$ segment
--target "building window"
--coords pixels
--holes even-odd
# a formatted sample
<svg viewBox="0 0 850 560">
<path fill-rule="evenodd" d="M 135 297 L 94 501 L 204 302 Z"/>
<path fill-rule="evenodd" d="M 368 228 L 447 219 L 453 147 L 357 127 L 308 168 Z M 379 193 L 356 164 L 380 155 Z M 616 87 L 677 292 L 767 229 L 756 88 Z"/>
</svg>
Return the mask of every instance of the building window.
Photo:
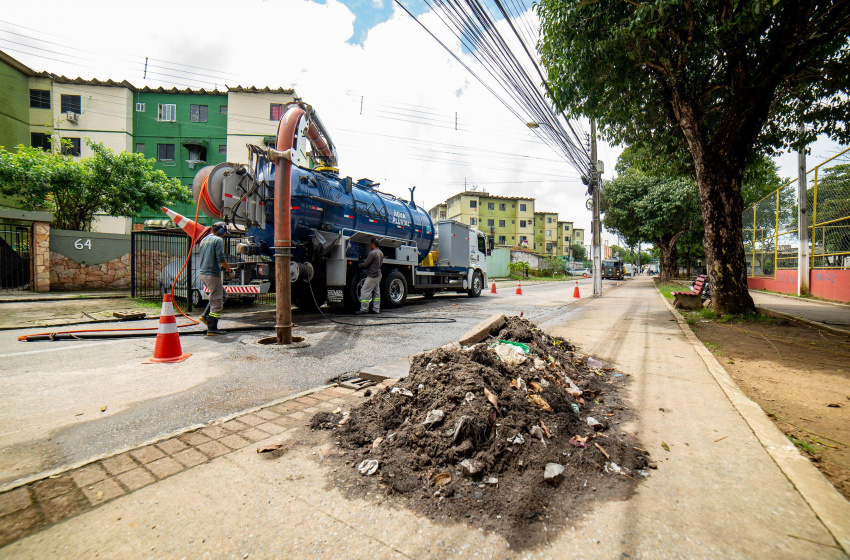
<svg viewBox="0 0 850 560">
<path fill-rule="evenodd" d="M 135 146 L 135 152 L 138 153 L 144 153 L 145 149 L 145 144 L 143 143 L 136 143 Z"/>
<path fill-rule="evenodd" d="M 488 202 L 488 210 L 494 210 L 495 208 L 495 203 L 490 202 L 489 204 Z"/>
<path fill-rule="evenodd" d="M 569 236 L 565 236 L 564 239 L 564 241 L 568 243 L 570 240 Z"/>
<path fill-rule="evenodd" d="M 228 115 L 228 106 L 226 105 L 221 105 L 220 108 L 220 114 Z"/>
<path fill-rule="evenodd" d="M 440 219 L 445 219 L 446 217 L 446 211 L 440 211 Z"/>
<path fill-rule="evenodd" d="M 527 244 L 527 237 L 525 236 L 520 236 L 520 244 Z"/>
<path fill-rule="evenodd" d="M 475 200 L 470 200 L 470 202 L 469 207 L 475 209 L 473 208 L 477 208 L 477 201 Z"/>
<path fill-rule="evenodd" d="M 139 102 L 135 104 L 135 111 L 138 112 L 145 112 L 146 105 L 142 102 Z"/>
<path fill-rule="evenodd" d="M 73 112 L 74 113 L 81 114 L 81 95 L 69 95 L 63 94 L 59 97 L 61 102 L 60 105 L 61 113 Z"/>
<path fill-rule="evenodd" d="M 50 94 L 49 90 L 45 90 L 29 89 L 30 97 L 30 108 L 49 109 L 51 108 L 50 99 Z"/>
<path fill-rule="evenodd" d="M 520 223 L 519 227 L 521 228 L 525 228 L 527 223 L 526 220 L 520 220 Z"/>
<path fill-rule="evenodd" d="M 64 155 L 67 155 L 79 157 L 81 154 L 81 142 L 80 138 L 63 138 L 62 141 L 61 153 Z M 69 142 L 64 142 L 67 140 Z"/>
<path fill-rule="evenodd" d="M 157 107 L 156 121 L 165 122 L 173 122 L 177 120 L 177 106 L 172 103 L 160 103 Z"/>
<path fill-rule="evenodd" d="M 157 161 L 173 162 L 175 155 L 175 144 L 157 144 Z"/>
<path fill-rule="evenodd" d="M 495 223 L 494 219 L 488 219 L 487 224 L 489 226 L 494 226 L 495 224 Z"/>
<path fill-rule="evenodd" d="M 206 105 L 190 105 L 190 122 L 207 122 L 208 106 Z"/>
<path fill-rule="evenodd" d="M 551 232 L 552 234 L 551 230 L 547 230 L 546 233 L 546 237 L 551 237 Z"/>
<path fill-rule="evenodd" d="M 499 206 L 499 210 L 501 211 L 505 211 L 506 209 L 506 204 L 502 203 L 500 203 Z"/>
<path fill-rule="evenodd" d="M 270 104 L 270 120 L 276 121 L 280 120 L 283 114 L 283 110 L 284 104 Z"/>
<path fill-rule="evenodd" d="M 499 236 L 498 239 L 499 240 L 498 243 L 502 245 L 506 244 L 506 236 Z"/>
<path fill-rule="evenodd" d="M 547 217 L 547 223 L 551 224 L 552 223 L 552 219 L 551 217 Z"/>
<path fill-rule="evenodd" d="M 477 219 L 473 217 L 471 218 L 470 219 L 470 225 L 474 226 L 477 225 Z"/>
<path fill-rule="evenodd" d="M 505 220 L 499 220 L 499 227 L 502 228 L 506 227 L 506 223 Z"/>
<path fill-rule="evenodd" d="M 227 146 L 223 144 L 221 145 L 219 145 L 219 154 L 226 155 L 227 153 Z"/>
<path fill-rule="evenodd" d="M 552 252 L 552 244 L 550 243 L 546 243 L 546 252 Z"/>
<path fill-rule="evenodd" d="M 526 210 L 526 204 L 520 204 L 520 211 L 525 212 Z"/>
<path fill-rule="evenodd" d="M 51 151 L 52 147 L 50 135 L 43 133 L 31 133 L 31 146 L 36 148 L 40 148 L 46 151 Z"/>
</svg>

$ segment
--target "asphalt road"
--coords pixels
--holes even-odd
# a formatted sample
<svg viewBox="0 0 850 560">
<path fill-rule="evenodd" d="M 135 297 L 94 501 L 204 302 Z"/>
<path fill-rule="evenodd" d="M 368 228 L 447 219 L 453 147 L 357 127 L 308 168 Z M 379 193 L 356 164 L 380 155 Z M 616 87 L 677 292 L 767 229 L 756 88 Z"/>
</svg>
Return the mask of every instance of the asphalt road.
<svg viewBox="0 0 850 560">
<path fill-rule="evenodd" d="M 404 308 L 363 317 L 328 312 L 331 318 L 354 325 L 333 324 L 317 313 L 295 313 L 296 335 L 305 337 L 310 346 L 294 349 L 260 345 L 257 340 L 271 333 L 243 333 L 217 337 L 181 336 L 182 350 L 194 355 L 180 364 L 141 364 L 153 354 L 154 339 L 23 343 L 15 339 L 28 331 L 0 331 L 0 426 L 0 485 L 41 472 L 114 451 L 193 425 L 206 422 L 327 383 L 333 378 L 430 349 L 457 339 L 478 322 L 495 313 L 520 314 L 540 324 L 572 312 L 574 282 L 562 282 L 523 286 L 523 296 L 516 295 L 514 287 L 473 299 L 457 295 L 440 295 L 431 301 L 412 297 Z M 430 318 L 452 318 L 455 323 L 374 325 L 386 322 L 424 321 Z M 274 324 L 273 311 L 251 314 L 251 320 L 269 326 Z M 590 278 L 578 281 L 583 297 L 592 290 Z M 237 317 L 226 310 L 220 326 L 234 325 Z M 604 291 L 619 283 L 604 281 Z M 153 321 L 138 326 L 156 326 Z"/>
</svg>

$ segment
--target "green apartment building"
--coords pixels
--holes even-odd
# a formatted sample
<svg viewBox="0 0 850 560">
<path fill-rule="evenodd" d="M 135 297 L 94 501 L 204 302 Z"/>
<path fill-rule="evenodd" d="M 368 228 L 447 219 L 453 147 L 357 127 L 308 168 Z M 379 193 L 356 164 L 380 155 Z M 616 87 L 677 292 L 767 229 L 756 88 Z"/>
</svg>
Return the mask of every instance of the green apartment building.
<svg viewBox="0 0 850 560">
<path fill-rule="evenodd" d="M 134 151 L 156 160 L 155 167 L 165 172 L 168 176 L 180 179 L 181 183 L 190 188 L 196 173 L 204 166 L 227 162 L 227 128 L 228 92 L 184 89 L 145 88 L 135 90 L 133 97 L 133 131 Z M 164 215 L 157 209 L 142 213 L 134 222 L 140 223 L 150 219 L 165 219 Z M 176 204 L 173 210 L 184 215 L 194 217 L 195 204 Z M 211 223 L 212 218 L 203 218 L 202 223 Z"/>
<path fill-rule="evenodd" d="M 26 146 L 30 146 L 30 109 L 29 78 L 35 74 L 32 70 L 0 51 L 0 146 L 12 151 L 16 145 L 22 144 Z"/>
<path fill-rule="evenodd" d="M 558 214 L 546 212 L 534 212 L 534 241 L 532 249 L 538 253 L 548 256 L 552 256 L 561 255 L 558 251 Z"/>
</svg>

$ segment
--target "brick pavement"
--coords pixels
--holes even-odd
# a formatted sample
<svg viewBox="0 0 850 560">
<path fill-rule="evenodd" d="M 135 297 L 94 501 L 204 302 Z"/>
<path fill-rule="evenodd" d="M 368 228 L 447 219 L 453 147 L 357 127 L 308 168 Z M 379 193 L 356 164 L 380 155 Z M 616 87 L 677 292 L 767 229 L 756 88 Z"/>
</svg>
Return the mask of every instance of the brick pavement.
<svg viewBox="0 0 850 560">
<path fill-rule="evenodd" d="M 89 511 L 110 501 L 171 476 L 274 435 L 290 431 L 302 426 L 317 412 L 339 408 L 349 409 L 365 392 L 339 387 L 331 387 L 256 411 L 240 415 L 226 421 L 216 421 L 202 428 L 90 463 L 78 468 L 42 479 L 0 494 L 0 547 L 47 528 L 56 523 Z M 387 380 L 383 383 L 390 386 L 395 380 Z"/>
</svg>

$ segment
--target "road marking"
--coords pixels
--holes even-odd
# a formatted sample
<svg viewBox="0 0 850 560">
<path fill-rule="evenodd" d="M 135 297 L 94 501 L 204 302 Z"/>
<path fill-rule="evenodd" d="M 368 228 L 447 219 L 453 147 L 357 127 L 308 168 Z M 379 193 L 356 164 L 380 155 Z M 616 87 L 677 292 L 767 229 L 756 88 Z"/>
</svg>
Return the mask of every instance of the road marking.
<svg viewBox="0 0 850 560">
<path fill-rule="evenodd" d="M 122 341 L 116 340 L 109 340 L 111 341 L 98 342 L 82 345 L 75 345 L 56 348 L 55 347 L 37 350 L 0 354 L 0 358 L 13 357 L 21 355 L 35 354 L 67 350 L 86 348 L 94 346 L 117 343 Z"/>
</svg>

